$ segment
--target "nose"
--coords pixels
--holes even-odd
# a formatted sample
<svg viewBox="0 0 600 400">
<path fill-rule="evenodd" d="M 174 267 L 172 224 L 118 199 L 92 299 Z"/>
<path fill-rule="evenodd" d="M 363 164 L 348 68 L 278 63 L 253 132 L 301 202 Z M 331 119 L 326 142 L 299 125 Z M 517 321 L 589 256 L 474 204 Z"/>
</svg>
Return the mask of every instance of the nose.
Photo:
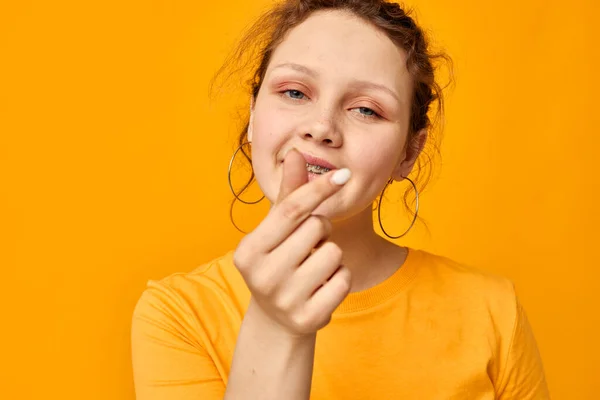
<svg viewBox="0 0 600 400">
<path fill-rule="evenodd" d="M 338 127 L 335 121 L 335 116 L 330 114 L 322 115 L 318 118 L 311 124 L 309 124 L 309 128 L 302 135 L 304 139 L 316 142 L 316 144 L 324 144 L 330 147 L 337 147 L 341 146 L 343 140 Z"/>
</svg>

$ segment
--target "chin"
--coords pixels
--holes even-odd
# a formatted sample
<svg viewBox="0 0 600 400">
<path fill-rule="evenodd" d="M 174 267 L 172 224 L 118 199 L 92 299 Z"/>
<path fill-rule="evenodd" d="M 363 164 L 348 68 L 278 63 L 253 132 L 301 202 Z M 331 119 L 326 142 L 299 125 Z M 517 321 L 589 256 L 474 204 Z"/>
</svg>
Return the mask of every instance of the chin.
<svg viewBox="0 0 600 400">
<path fill-rule="evenodd" d="M 346 209 L 338 202 L 330 198 L 324 202 L 319 205 L 311 214 L 321 215 L 327 218 L 332 222 L 336 222 L 346 220 L 355 216 L 359 212 L 352 212 Z"/>
</svg>

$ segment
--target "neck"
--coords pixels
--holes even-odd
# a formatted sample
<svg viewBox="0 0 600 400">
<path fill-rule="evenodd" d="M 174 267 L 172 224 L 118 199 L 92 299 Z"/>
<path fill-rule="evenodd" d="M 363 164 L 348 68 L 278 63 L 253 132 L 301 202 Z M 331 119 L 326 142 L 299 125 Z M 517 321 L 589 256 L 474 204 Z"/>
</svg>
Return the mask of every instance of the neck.
<svg viewBox="0 0 600 400">
<path fill-rule="evenodd" d="M 352 283 L 351 292 L 361 291 L 374 286 L 391 276 L 403 263 L 406 256 L 406 249 L 388 241 L 377 234 L 373 228 L 373 221 L 371 206 L 349 219 L 332 221 L 333 227 L 332 233 L 328 240 L 334 242 L 342 249 L 344 265 L 352 272 Z"/>
</svg>

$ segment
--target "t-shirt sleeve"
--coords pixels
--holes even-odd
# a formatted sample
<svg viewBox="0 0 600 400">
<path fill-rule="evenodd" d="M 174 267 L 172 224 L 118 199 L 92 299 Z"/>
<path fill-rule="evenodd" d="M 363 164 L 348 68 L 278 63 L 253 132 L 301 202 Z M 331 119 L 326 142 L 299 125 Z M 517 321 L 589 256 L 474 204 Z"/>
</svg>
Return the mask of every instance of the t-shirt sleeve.
<svg viewBox="0 0 600 400">
<path fill-rule="evenodd" d="M 197 338 L 193 333 L 198 327 L 194 325 L 189 308 L 175 291 L 164 285 L 154 282 L 143 292 L 133 312 L 131 336 L 134 383 L 137 400 L 220 400 L 224 397 L 225 385 L 219 372 L 210 356 Z"/>
<path fill-rule="evenodd" d="M 505 357 L 502 373 L 497 391 L 497 398 L 501 400 L 546 400 L 550 398 L 542 362 L 535 338 L 524 309 L 516 296 L 516 316 L 508 351 Z"/>
</svg>

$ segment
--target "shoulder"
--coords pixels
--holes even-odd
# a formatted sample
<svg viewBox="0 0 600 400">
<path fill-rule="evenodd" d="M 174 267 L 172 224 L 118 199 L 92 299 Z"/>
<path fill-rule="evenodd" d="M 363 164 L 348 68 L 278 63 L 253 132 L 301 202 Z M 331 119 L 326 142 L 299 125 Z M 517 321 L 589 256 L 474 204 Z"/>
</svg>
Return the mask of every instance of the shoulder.
<svg viewBox="0 0 600 400">
<path fill-rule="evenodd" d="M 454 291 L 460 290 L 464 293 L 476 296 L 479 295 L 492 298 L 499 297 L 514 297 L 515 293 L 514 288 L 514 283 L 508 278 L 469 264 L 457 261 L 448 257 L 421 250 L 416 250 L 419 254 L 418 261 L 420 265 L 417 267 L 420 281 L 432 285 L 441 290 Z"/>
<path fill-rule="evenodd" d="M 134 312 L 134 319 L 141 318 L 148 320 L 167 320 L 178 325 L 198 324 L 201 315 L 205 318 L 222 319 L 223 310 L 227 309 L 229 313 L 244 310 L 249 300 L 249 292 L 241 276 L 233 263 L 233 250 L 200 265 L 191 271 L 174 273 L 159 279 L 152 279 L 148 281 L 136 304 Z"/>
<path fill-rule="evenodd" d="M 501 327 L 508 332 L 513 328 L 517 315 L 518 301 L 514 283 L 508 278 L 450 258 L 445 256 L 418 250 L 418 261 L 415 291 L 426 293 L 432 302 L 441 306 L 459 311 L 467 310 L 472 314 L 488 319 L 497 327 Z"/>
<path fill-rule="evenodd" d="M 149 280 L 147 283 L 147 288 L 167 288 L 186 297 L 199 291 L 203 293 L 212 290 L 237 290 L 239 286 L 243 281 L 233 262 L 233 251 L 231 250 L 220 256 L 201 264 L 189 272 L 177 272 L 156 280 Z"/>
<path fill-rule="evenodd" d="M 469 334 L 469 343 L 480 343 L 479 350 L 489 348 L 493 356 L 488 366 L 488 372 L 492 378 L 499 398 L 517 398 L 521 399 L 548 398 L 548 394 L 541 359 L 533 333 L 524 309 L 520 301 L 514 284 L 510 279 L 443 256 L 421 251 L 418 258 L 418 278 L 413 286 L 419 300 L 430 316 L 435 315 L 445 322 L 445 327 L 454 327 L 463 339 Z"/>
</svg>

